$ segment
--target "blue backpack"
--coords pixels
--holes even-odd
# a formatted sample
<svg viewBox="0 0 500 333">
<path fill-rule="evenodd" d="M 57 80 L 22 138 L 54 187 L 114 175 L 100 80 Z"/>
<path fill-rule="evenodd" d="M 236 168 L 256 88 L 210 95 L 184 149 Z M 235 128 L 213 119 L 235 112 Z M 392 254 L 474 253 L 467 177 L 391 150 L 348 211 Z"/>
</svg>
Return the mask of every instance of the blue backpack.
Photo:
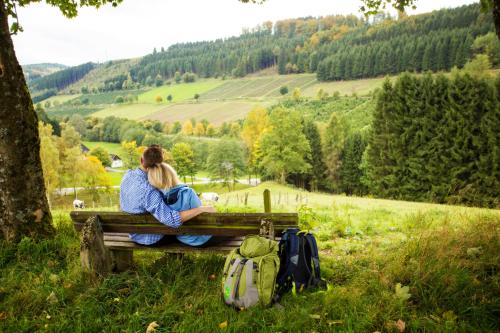
<svg viewBox="0 0 500 333">
<path fill-rule="evenodd" d="M 321 279 L 320 270 L 320 266 L 317 243 L 314 237 L 311 233 L 294 228 L 288 228 L 283 234 L 279 244 L 280 268 L 277 278 L 277 293 L 278 297 L 294 288 L 297 293 L 309 288 L 322 288 L 326 287 L 325 281 Z"/>
</svg>

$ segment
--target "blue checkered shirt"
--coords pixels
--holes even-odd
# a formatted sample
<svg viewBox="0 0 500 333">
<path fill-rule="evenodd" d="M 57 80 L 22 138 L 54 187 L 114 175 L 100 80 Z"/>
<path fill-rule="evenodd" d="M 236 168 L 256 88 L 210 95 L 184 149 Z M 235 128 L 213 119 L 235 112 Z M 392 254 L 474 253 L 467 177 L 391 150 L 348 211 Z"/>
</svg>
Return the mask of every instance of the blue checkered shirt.
<svg viewBox="0 0 500 333">
<path fill-rule="evenodd" d="M 139 214 L 149 212 L 160 222 L 170 227 L 177 228 L 182 224 L 179 212 L 172 210 L 165 203 L 161 192 L 155 188 L 148 182 L 147 173 L 141 169 L 129 170 L 124 176 L 120 186 L 120 206 L 122 211 L 133 214 Z M 130 234 L 129 237 L 135 242 L 140 244 L 149 245 L 156 243 L 164 236 L 160 234 Z"/>
</svg>

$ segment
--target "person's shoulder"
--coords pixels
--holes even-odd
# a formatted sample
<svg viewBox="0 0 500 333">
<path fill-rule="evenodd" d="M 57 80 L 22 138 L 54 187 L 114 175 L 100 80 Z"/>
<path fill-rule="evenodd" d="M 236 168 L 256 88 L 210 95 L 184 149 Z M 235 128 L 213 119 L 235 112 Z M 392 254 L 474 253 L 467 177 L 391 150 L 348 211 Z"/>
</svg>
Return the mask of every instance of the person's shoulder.
<svg viewBox="0 0 500 333">
<path fill-rule="evenodd" d="M 124 175 L 121 182 L 121 186 L 125 186 L 129 184 L 134 184 L 134 186 L 140 186 L 140 184 L 147 183 L 147 177 L 142 170 L 138 169 L 133 169 L 131 170 L 127 170 Z"/>
</svg>

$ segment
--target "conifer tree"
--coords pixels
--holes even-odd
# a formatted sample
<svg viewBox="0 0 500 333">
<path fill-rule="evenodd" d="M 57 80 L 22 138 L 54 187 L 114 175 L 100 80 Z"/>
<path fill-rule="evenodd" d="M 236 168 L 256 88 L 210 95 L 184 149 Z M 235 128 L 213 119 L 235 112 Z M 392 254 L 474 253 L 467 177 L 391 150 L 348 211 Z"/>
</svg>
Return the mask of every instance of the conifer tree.
<svg viewBox="0 0 500 333">
<path fill-rule="evenodd" d="M 362 157 L 366 147 L 366 142 L 360 133 L 357 132 L 347 137 L 344 144 L 342 155 L 342 164 L 339 171 L 342 191 L 349 195 L 356 194 L 360 195 L 365 193 L 365 187 L 361 182 L 361 178 L 363 174 L 361 167 Z"/>
</svg>

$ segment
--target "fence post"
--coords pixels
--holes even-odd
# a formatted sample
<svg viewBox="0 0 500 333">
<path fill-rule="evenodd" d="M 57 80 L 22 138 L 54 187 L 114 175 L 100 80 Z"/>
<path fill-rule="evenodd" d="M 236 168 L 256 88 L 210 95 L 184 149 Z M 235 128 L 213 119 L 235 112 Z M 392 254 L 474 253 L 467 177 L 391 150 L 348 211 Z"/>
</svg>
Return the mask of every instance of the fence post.
<svg viewBox="0 0 500 333">
<path fill-rule="evenodd" d="M 266 213 L 270 213 L 271 211 L 271 199 L 270 190 L 266 189 L 265 189 L 263 193 L 264 203 L 264 212 Z"/>
</svg>

